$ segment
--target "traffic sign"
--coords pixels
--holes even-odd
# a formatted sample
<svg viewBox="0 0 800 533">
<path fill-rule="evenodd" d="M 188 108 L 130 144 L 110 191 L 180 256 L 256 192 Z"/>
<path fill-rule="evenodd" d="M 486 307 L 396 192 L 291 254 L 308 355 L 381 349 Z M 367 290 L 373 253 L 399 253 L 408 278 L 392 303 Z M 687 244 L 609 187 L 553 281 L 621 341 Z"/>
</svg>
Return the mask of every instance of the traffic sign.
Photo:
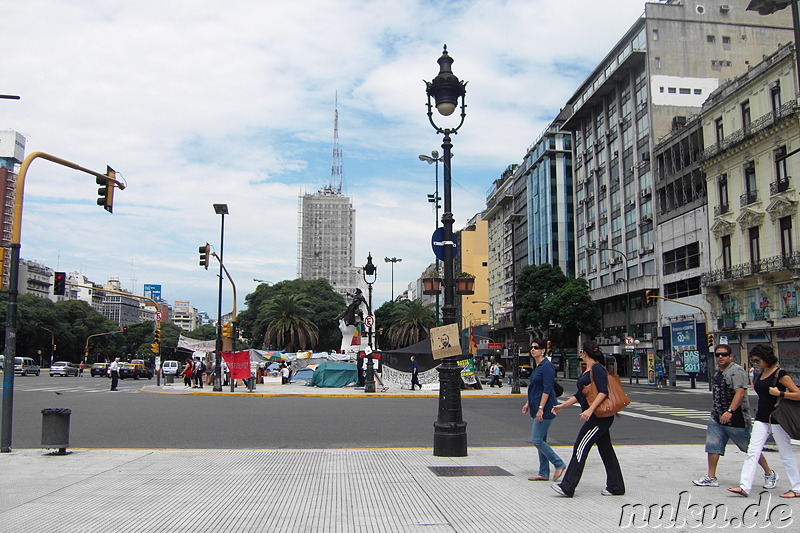
<svg viewBox="0 0 800 533">
<path fill-rule="evenodd" d="M 498 350 L 503 349 L 503 344 L 501 343 L 488 343 L 487 345 L 487 349 L 492 350 Z"/>
<path fill-rule="evenodd" d="M 625 340 L 625 344 L 629 346 L 633 346 L 634 344 L 634 338 L 632 337 L 626 337 Z"/>
<path fill-rule="evenodd" d="M 444 261 L 444 245 L 448 243 L 444 242 L 444 228 L 440 227 L 433 232 L 432 239 L 432 248 L 435 255 L 440 261 Z M 457 243 L 457 239 L 455 235 L 453 235 L 453 240 L 450 244 L 452 247 L 452 257 L 456 257 L 458 244 Z"/>
<path fill-rule="evenodd" d="M 162 312 L 160 311 L 156 311 L 155 315 L 156 321 L 161 322 L 162 320 Z"/>
<path fill-rule="evenodd" d="M 364 318 L 364 323 L 367 327 L 371 328 L 375 325 L 375 320 L 373 315 L 366 315 Z"/>
</svg>

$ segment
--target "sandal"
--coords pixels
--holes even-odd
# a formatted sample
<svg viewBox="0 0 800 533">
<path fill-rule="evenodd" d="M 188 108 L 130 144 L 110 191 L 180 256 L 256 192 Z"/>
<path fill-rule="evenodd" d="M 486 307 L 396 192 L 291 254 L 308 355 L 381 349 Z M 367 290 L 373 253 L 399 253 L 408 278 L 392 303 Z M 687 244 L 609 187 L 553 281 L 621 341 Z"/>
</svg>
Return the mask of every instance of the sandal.
<svg viewBox="0 0 800 533">
<path fill-rule="evenodd" d="M 795 498 L 800 497 L 800 492 L 792 490 L 790 490 L 780 495 L 781 498 Z"/>
<path fill-rule="evenodd" d="M 740 487 L 731 487 L 727 489 L 728 491 L 741 496 L 748 497 L 748 493 L 743 489 Z"/>
<path fill-rule="evenodd" d="M 565 466 L 564 468 L 556 469 L 554 472 L 553 481 L 555 482 L 559 481 L 564 472 L 566 468 Z"/>
<path fill-rule="evenodd" d="M 541 476 L 537 475 L 538 476 L 529 477 L 528 480 L 531 481 L 548 481 L 550 480 L 546 477 Z"/>
</svg>

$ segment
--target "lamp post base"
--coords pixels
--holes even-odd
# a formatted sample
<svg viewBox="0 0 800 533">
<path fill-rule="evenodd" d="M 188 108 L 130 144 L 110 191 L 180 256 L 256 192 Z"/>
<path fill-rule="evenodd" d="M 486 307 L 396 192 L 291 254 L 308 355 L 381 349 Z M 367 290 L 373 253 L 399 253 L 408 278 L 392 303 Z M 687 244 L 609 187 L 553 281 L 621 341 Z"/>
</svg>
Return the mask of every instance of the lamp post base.
<svg viewBox="0 0 800 533">
<path fill-rule="evenodd" d="M 370 355 L 366 365 L 366 371 L 364 387 L 364 393 L 375 393 L 376 391 L 374 373 L 374 364 L 373 360 Z"/>
<path fill-rule="evenodd" d="M 460 389 L 461 373 L 462 368 L 458 366 L 452 358 L 447 358 L 438 369 L 440 385 L 438 420 L 434 423 L 434 442 L 433 455 L 441 457 L 467 457 L 467 445 L 466 422 L 462 420 L 462 413 Z"/>
</svg>

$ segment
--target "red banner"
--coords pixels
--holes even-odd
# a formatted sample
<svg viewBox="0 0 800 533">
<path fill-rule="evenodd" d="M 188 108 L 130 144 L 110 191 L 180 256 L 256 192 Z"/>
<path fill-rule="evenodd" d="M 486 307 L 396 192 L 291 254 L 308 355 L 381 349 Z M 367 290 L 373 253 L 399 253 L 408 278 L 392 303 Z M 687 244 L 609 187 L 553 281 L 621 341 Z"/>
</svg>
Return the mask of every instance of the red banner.
<svg viewBox="0 0 800 533">
<path fill-rule="evenodd" d="M 250 358 L 249 351 L 240 351 L 238 352 L 221 352 L 223 358 L 228 368 L 232 379 L 246 379 L 250 378 Z"/>
</svg>

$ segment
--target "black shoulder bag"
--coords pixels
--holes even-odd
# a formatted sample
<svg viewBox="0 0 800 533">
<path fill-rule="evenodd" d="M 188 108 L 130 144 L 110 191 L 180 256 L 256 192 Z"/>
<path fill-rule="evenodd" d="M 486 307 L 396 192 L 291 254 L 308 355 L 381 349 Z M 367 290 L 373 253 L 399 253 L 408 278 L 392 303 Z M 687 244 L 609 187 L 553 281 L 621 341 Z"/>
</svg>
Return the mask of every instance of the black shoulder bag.
<svg viewBox="0 0 800 533">
<path fill-rule="evenodd" d="M 791 400 L 786 398 L 778 398 L 775 409 L 770 416 L 771 422 L 779 424 L 787 433 L 792 439 L 800 439 L 800 401 Z M 775 376 L 773 382 L 773 386 L 777 386 L 780 367 L 775 370 Z"/>
</svg>

